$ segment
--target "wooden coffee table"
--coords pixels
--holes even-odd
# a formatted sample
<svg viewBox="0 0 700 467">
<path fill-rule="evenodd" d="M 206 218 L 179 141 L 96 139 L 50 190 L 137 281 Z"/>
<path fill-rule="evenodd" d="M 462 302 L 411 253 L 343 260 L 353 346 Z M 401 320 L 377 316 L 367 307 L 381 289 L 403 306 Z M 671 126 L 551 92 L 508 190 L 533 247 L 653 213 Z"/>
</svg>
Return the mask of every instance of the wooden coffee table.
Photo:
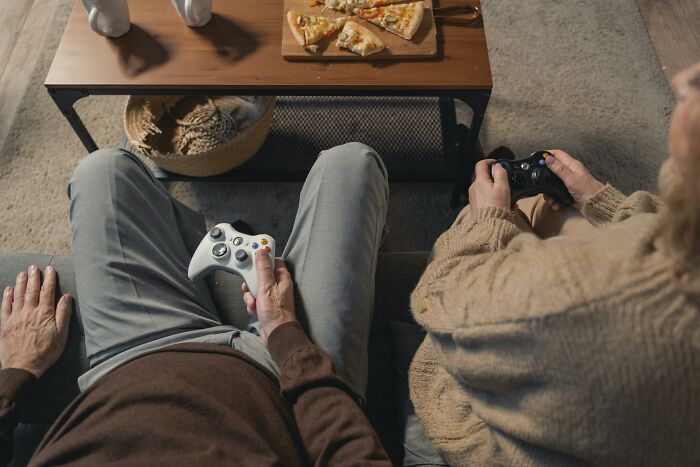
<svg viewBox="0 0 700 467">
<path fill-rule="evenodd" d="M 457 129 L 453 148 L 460 155 L 444 178 L 455 182 L 454 205 L 464 193 L 479 155 L 474 152 L 492 87 L 492 78 L 482 21 L 467 25 L 458 17 L 439 18 L 437 27 L 438 53 L 436 58 L 426 60 L 321 62 L 317 61 L 286 61 L 281 54 L 282 24 L 285 12 L 281 0 L 257 0 L 253 3 L 235 0 L 215 1 L 213 20 L 206 27 L 190 29 L 185 25 L 167 0 L 140 0 L 129 3 L 132 29 L 121 38 L 109 39 L 98 36 L 88 27 L 86 14 L 80 1 L 76 2 L 45 83 L 49 93 L 88 151 L 95 151 L 98 147 L 73 108 L 75 101 L 90 95 L 164 94 L 169 95 L 205 94 L 343 96 L 437 96 L 446 102 L 455 99 L 463 101 L 474 110 L 469 128 Z M 440 7 L 456 5 L 456 0 L 442 1 Z M 454 113 L 453 104 L 444 107 Z M 472 5 L 478 5 L 477 0 L 467 0 Z M 398 128 L 395 138 L 402 137 Z"/>
</svg>

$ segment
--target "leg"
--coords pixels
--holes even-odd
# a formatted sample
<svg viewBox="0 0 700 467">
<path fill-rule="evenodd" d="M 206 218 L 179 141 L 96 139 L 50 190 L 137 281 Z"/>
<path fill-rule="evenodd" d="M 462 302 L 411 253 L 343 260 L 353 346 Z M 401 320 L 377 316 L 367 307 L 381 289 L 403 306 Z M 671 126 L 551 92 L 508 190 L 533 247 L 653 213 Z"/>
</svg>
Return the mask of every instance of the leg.
<svg viewBox="0 0 700 467">
<path fill-rule="evenodd" d="M 139 159 L 124 150 L 98 150 L 82 160 L 70 181 L 69 192 L 75 268 L 81 316 L 85 331 L 86 351 L 92 368 L 127 350 L 145 343 L 187 331 L 210 328 L 221 324 L 214 305 L 203 281 L 192 282 L 186 275 L 191 253 L 206 231 L 203 218 L 173 201 L 163 186 L 157 182 Z"/>
<path fill-rule="evenodd" d="M 300 196 L 300 203 L 292 232 L 283 256 L 292 271 L 298 293 L 297 311 L 314 341 L 329 353 L 339 374 L 347 380 L 359 395 L 364 396 L 367 383 L 367 348 L 373 308 L 376 261 L 384 230 L 388 201 L 387 172 L 380 157 L 370 148 L 359 143 L 349 143 L 322 152 L 309 174 Z"/>
<path fill-rule="evenodd" d="M 537 235 L 542 238 L 548 238 L 560 235 L 568 235 L 581 233 L 594 228 L 579 212 L 570 207 L 563 207 L 558 210 L 552 209 L 550 205 L 545 202 L 543 195 L 522 199 L 517 202 L 518 207 L 530 224 Z"/>
</svg>

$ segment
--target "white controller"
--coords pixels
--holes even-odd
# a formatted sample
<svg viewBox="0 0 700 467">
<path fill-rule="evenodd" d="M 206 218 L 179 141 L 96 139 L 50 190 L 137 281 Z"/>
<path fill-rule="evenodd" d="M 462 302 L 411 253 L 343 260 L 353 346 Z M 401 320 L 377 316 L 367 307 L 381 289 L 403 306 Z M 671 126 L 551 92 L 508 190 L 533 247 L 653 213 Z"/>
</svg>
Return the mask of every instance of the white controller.
<svg viewBox="0 0 700 467">
<path fill-rule="evenodd" d="M 222 269 L 231 273 L 241 276 L 248 286 L 253 296 L 257 297 L 258 287 L 255 263 L 257 259 L 255 253 L 259 250 L 266 250 L 273 261 L 275 257 L 275 242 L 273 238 L 265 234 L 253 235 L 246 235 L 235 230 L 230 224 L 222 223 L 212 228 L 203 239 L 194 254 L 189 266 L 188 275 L 191 280 L 195 280 L 207 274 L 215 269 Z"/>
</svg>

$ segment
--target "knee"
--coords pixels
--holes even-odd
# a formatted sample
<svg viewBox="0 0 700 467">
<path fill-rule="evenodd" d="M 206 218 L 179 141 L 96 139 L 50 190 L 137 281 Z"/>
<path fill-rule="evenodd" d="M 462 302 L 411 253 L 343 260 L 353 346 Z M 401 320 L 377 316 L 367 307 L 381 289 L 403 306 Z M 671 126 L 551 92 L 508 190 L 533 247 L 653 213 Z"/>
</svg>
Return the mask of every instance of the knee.
<svg viewBox="0 0 700 467">
<path fill-rule="evenodd" d="M 362 143 L 356 142 L 352 142 L 334 147 L 323 152 L 322 157 L 326 158 L 326 164 L 330 164 L 340 172 L 349 177 L 358 177 L 367 178 L 382 184 L 386 185 L 388 180 L 387 171 L 382 159 L 374 149 Z"/>
<path fill-rule="evenodd" d="M 119 178 L 132 179 L 136 177 L 143 176 L 145 169 L 142 165 L 143 163 L 133 155 L 123 150 L 110 148 L 111 149 L 101 149 L 89 154 L 80 161 L 74 171 L 69 183 L 68 190 L 69 198 L 73 188 L 77 185 L 86 186 L 86 185 L 98 187 L 105 186 L 109 186 L 111 181 Z"/>
<path fill-rule="evenodd" d="M 89 179 L 94 179 L 102 174 L 117 171 L 121 168 L 127 168 L 135 163 L 131 159 L 131 155 L 119 149 L 108 148 L 110 149 L 100 149 L 89 154 L 80 161 L 74 171 L 72 179 L 76 180 Z"/>
</svg>

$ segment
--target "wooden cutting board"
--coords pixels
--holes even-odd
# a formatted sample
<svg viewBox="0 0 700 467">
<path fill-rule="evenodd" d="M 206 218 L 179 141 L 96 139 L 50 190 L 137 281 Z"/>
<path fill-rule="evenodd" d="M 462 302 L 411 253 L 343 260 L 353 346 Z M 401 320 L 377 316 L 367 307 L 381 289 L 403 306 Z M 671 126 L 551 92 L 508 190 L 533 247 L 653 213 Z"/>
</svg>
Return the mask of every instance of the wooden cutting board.
<svg viewBox="0 0 700 467">
<path fill-rule="evenodd" d="M 384 43 L 386 47 L 383 51 L 366 57 L 362 57 L 347 50 L 336 47 L 337 32 L 331 38 L 320 41 L 318 53 L 311 53 L 297 43 L 286 20 L 286 13 L 293 8 L 303 14 L 322 16 L 340 17 L 344 14 L 328 9 L 324 9 L 322 6 L 310 7 L 310 0 L 285 0 L 283 16 L 282 54 L 285 59 L 298 60 L 326 61 L 331 60 L 389 60 L 422 59 L 435 57 L 437 52 L 437 42 L 432 0 L 425 0 L 425 10 L 422 24 L 410 42 L 392 33 L 386 31 L 358 17 L 351 17 L 355 21 L 375 33 Z"/>
</svg>

